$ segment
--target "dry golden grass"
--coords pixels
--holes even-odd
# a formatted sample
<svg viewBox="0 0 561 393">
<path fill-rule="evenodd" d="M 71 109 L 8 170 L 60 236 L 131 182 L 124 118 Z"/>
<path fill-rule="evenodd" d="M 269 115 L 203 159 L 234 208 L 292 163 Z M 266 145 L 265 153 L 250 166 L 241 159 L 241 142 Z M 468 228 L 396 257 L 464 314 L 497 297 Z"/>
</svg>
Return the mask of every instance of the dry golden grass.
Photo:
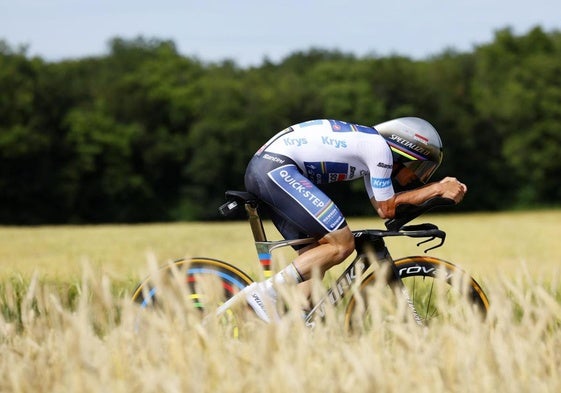
<svg viewBox="0 0 561 393">
<path fill-rule="evenodd" d="M 243 223 L 139 225 L 131 226 L 0 228 L 1 303 L 0 334 L 0 392 L 254 392 L 370 392 L 374 391 L 469 392 L 561 392 L 561 273 L 561 247 L 557 239 L 561 228 L 561 211 L 449 216 L 432 216 L 422 221 L 433 221 L 449 233 L 446 245 L 430 254 L 456 262 L 474 274 L 484 286 L 492 303 L 487 322 L 459 321 L 423 330 L 410 323 L 383 320 L 374 322 L 374 330 L 358 336 L 344 333 L 338 312 L 313 331 L 307 330 L 295 312 L 275 325 L 250 324 L 241 339 L 226 338 L 215 324 L 202 325 L 199 318 L 180 299 L 167 314 L 143 313 L 126 298 L 133 282 L 148 272 L 153 255 L 162 263 L 175 257 L 201 255 L 232 261 L 250 271 L 255 257 L 248 231 Z M 421 253 L 412 241 L 390 241 L 394 257 Z M 59 284 L 72 283 L 75 292 L 71 303 Z M 375 222 L 351 219 L 354 228 Z M 204 237 L 212 234 L 221 240 L 216 245 Z"/>
<path fill-rule="evenodd" d="M 37 272 L 44 279 L 64 280 L 80 278 L 81 266 L 85 262 L 114 279 L 137 279 L 144 274 L 148 255 L 152 255 L 162 263 L 182 257 L 202 256 L 211 257 L 228 261 L 250 272 L 256 271 L 258 267 L 250 230 L 245 222 L 221 222 L 217 223 L 188 223 L 133 225 L 68 226 L 46 227 L 0 227 L 0 279 L 16 274 L 28 277 Z M 558 239 L 561 229 L 561 210 L 484 214 L 444 215 L 429 215 L 419 218 L 416 222 L 433 222 L 446 231 L 448 235 L 445 245 L 429 254 L 460 264 L 479 278 L 502 274 L 513 275 L 522 263 L 531 266 L 531 272 L 547 275 L 561 266 L 561 243 Z M 388 239 L 389 246 L 394 257 L 421 254 L 423 249 L 415 247 L 415 239 Z M 351 229 L 383 227 L 380 219 L 349 219 Z M 270 238 L 277 238 L 278 234 L 270 224 L 265 224 Z M 290 258 L 291 254 L 280 252 L 282 258 Z"/>
<path fill-rule="evenodd" d="M 531 274 L 512 280 L 499 279 L 489 288 L 493 301 L 489 322 L 455 321 L 447 325 L 422 329 L 411 323 L 375 320 L 373 331 L 360 335 L 347 335 L 341 330 L 340 317 L 336 314 L 312 331 L 306 329 L 298 316 L 291 314 L 277 325 L 250 324 L 240 339 L 226 338 L 215 324 L 202 325 L 199 318 L 180 301 L 170 307 L 173 312 L 159 314 L 140 310 L 126 300 L 113 297 L 108 280 L 85 270 L 78 307 L 72 311 L 64 307 L 55 292 L 40 283 L 32 282 L 21 304 L 22 325 L 20 330 L 6 319 L 0 320 L 1 343 L 0 391 L 13 392 L 232 392 L 246 391 L 254 392 L 369 392 L 373 391 L 470 392 L 490 391 L 513 392 L 553 392 L 561 389 L 561 379 L 557 373 L 561 364 L 560 304 L 558 275 L 548 283 L 532 280 Z M 521 316 L 517 307 L 526 310 Z"/>
</svg>

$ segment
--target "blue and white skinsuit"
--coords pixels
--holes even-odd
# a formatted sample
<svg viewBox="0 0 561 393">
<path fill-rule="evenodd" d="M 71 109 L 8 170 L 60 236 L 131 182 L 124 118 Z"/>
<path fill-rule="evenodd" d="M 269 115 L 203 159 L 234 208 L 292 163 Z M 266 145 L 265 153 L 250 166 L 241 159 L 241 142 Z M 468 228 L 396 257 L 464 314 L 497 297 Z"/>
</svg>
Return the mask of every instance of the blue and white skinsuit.
<svg viewBox="0 0 561 393">
<path fill-rule="evenodd" d="M 328 233 L 346 226 L 346 221 L 340 210 L 333 202 L 317 185 L 363 178 L 369 198 L 373 198 L 377 201 L 386 201 L 394 195 L 391 177 L 393 161 L 391 150 L 384 138 L 373 127 L 347 123 L 342 121 L 322 119 L 310 121 L 294 125 L 278 133 L 259 149 L 248 165 L 245 176 L 245 188 L 268 205 L 268 210 L 274 224 L 285 239 L 295 239 L 309 236 L 319 238 Z"/>
</svg>

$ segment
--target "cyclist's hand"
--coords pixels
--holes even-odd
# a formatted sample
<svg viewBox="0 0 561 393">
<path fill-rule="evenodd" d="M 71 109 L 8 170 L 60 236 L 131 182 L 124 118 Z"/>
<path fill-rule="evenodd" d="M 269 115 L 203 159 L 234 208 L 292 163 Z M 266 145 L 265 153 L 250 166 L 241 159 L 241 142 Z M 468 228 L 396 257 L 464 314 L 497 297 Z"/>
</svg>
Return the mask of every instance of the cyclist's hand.
<svg viewBox="0 0 561 393">
<path fill-rule="evenodd" d="M 467 186 L 455 178 L 453 177 L 446 177 L 440 181 L 441 189 L 442 187 L 442 192 L 441 196 L 446 198 L 453 199 L 456 204 L 462 201 L 467 190 Z"/>
</svg>

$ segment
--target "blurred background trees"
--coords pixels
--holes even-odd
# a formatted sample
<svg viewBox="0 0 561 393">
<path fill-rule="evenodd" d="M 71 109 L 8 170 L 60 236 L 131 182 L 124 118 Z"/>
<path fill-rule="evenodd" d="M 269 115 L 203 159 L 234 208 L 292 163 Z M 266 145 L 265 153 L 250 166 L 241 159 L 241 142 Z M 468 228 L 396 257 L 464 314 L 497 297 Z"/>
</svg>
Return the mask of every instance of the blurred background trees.
<svg viewBox="0 0 561 393">
<path fill-rule="evenodd" d="M 234 62 L 208 63 L 180 55 L 173 42 L 155 39 L 111 40 L 108 56 L 53 62 L 27 56 L 25 48 L 13 48 L 0 40 L 0 224 L 22 224 L 124 222 L 215 219 L 226 189 L 242 188 L 245 165 L 263 142 L 288 125 L 316 118 L 333 118 L 369 125 L 400 116 L 419 116 L 427 119 L 440 131 L 445 147 L 444 163 L 434 178 L 452 174 L 466 182 L 470 192 L 460 208 L 466 210 L 486 210 L 559 206 L 561 198 L 561 34 L 557 32 L 546 33 L 538 27 L 517 37 L 508 29 L 497 31 L 494 41 L 463 54 L 449 50 L 428 59 L 416 60 L 399 56 L 359 58 L 342 52 L 317 49 L 293 53 L 278 64 L 265 60 L 260 67 L 240 68 Z M 334 189 L 334 198 L 348 215 L 373 215 L 361 181 Z"/>
</svg>

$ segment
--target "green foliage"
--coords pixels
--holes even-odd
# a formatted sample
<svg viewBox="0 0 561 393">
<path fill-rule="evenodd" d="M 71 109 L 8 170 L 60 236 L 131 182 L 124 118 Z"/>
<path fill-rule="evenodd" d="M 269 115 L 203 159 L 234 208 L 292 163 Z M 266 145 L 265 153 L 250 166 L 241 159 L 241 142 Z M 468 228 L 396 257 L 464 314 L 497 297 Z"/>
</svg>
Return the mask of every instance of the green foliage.
<svg viewBox="0 0 561 393">
<path fill-rule="evenodd" d="M 314 118 L 335 118 L 369 125 L 399 116 L 421 116 L 431 121 L 441 133 L 445 146 L 445 159 L 436 176 L 454 175 L 466 182 L 470 191 L 462 207 L 470 210 L 558 204 L 561 196 L 555 177 L 561 170 L 557 155 L 561 147 L 561 34 L 536 28 L 518 37 L 509 28 L 497 31 L 493 42 L 475 48 L 472 53 L 460 53 L 450 50 L 421 61 L 398 56 L 357 58 L 344 52 L 316 49 L 294 53 L 277 64 L 266 61 L 259 67 L 243 69 L 231 61 L 209 64 L 179 54 L 173 42 L 140 37 L 132 40 L 113 39 L 107 56 L 50 63 L 27 56 L 25 47 L 13 49 L 5 42 L 0 40 L 0 223 L 23 224 L 78 222 L 132 222 L 166 220 L 216 219 L 216 207 L 222 202 L 225 189 L 242 187 L 245 166 L 257 148 L 275 133 L 289 125 Z M 333 190 L 335 198 L 349 214 L 372 214 L 361 185 L 352 184 Z"/>
</svg>

